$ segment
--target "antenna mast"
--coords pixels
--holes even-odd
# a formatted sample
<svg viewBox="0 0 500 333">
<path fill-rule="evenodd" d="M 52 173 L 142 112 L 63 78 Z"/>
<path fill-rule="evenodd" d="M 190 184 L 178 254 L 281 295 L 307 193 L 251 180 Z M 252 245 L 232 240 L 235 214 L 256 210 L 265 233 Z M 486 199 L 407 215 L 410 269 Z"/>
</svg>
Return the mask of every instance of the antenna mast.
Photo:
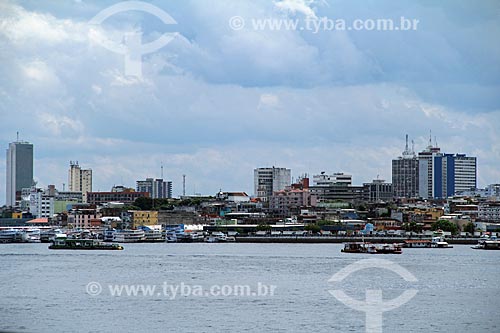
<svg viewBox="0 0 500 333">
<path fill-rule="evenodd" d="M 186 191 L 186 176 L 187 175 L 183 174 L 183 196 L 187 195 L 186 194 L 185 189 Z"/>
</svg>

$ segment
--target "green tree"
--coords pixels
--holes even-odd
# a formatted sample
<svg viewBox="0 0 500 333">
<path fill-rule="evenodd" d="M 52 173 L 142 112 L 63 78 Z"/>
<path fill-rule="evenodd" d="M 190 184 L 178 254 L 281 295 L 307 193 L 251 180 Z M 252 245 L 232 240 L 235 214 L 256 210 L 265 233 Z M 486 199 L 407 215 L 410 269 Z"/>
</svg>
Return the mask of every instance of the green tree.
<svg viewBox="0 0 500 333">
<path fill-rule="evenodd" d="M 435 231 L 440 229 L 444 231 L 451 232 L 452 234 L 456 234 L 458 230 L 458 228 L 456 224 L 451 221 L 447 220 L 438 220 L 438 221 L 432 224 L 431 229 Z"/>
<path fill-rule="evenodd" d="M 475 226 L 474 223 L 470 222 L 468 223 L 463 227 L 463 231 L 468 233 L 473 234 L 475 230 Z"/>
<path fill-rule="evenodd" d="M 269 231 L 273 228 L 270 225 L 266 224 L 259 224 L 256 228 L 257 231 Z"/>
<path fill-rule="evenodd" d="M 134 205 L 135 206 L 139 207 L 142 210 L 151 210 L 153 206 L 153 199 L 152 199 L 148 197 L 140 197 L 135 200 Z"/>
<path fill-rule="evenodd" d="M 306 231 L 311 231 L 313 233 L 317 233 L 321 231 L 321 227 L 316 224 L 309 224 L 304 227 L 305 232 Z"/>
</svg>

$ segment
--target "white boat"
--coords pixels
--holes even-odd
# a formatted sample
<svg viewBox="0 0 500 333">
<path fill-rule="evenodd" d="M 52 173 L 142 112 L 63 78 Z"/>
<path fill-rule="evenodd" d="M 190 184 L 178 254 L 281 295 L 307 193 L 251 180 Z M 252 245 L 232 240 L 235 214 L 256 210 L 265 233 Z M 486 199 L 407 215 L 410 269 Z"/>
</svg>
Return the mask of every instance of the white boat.
<svg viewBox="0 0 500 333">
<path fill-rule="evenodd" d="M 227 235 L 221 232 L 212 232 L 209 236 L 205 238 L 205 242 L 210 243 L 222 242 L 226 242 L 227 240 Z"/>
<path fill-rule="evenodd" d="M 40 229 L 29 229 L 25 231 L 26 237 L 26 241 L 30 243 L 37 243 L 41 242 L 40 237 L 41 234 Z"/>
<path fill-rule="evenodd" d="M 25 235 L 22 231 L 16 229 L 10 228 L 12 229 L 2 230 L 0 232 L 0 243 L 22 242 Z"/>
<path fill-rule="evenodd" d="M 116 230 L 114 229 L 107 229 L 109 230 L 105 230 L 103 234 L 103 241 L 106 242 L 113 242 L 114 238 L 114 235 Z"/>
<path fill-rule="evenodd" d="M 453 248 L 453 246 L 450 246 L 445 240 L 443 234 L 438 232 L 439 233 L 435 233 L 431 240 L 430 248 Z"/>
<path fill-rule="evenodd" d="M 493 250 L 500 250 L 500 242 L 497 238 L 496 236 L 489 237 L 488 235 L 484 235 L 478 240 L 478 244 L 470 248 L 474 249 Z"/>
<path fill-rule="evenodd" d="M 165 237 L 161 230 L 146 230 L 145 233 L 145 242 L 163 242 L 165 241 Z"/>
<path fill-rule="evenodd" d="M 128 229 L 124 230 L 116 230 L 113 236 L 113 242 L 126 243 L 141 242 L 145 240 L 145 234 L 144 230 L 132 229 Z"/>
<path fill-rule="evenodd" d="M 174 243 L 177 242 L 177 234 L 175 230 L 168 230 L 166 233 L 166 242 L 170 243 Z"/>
</svg>

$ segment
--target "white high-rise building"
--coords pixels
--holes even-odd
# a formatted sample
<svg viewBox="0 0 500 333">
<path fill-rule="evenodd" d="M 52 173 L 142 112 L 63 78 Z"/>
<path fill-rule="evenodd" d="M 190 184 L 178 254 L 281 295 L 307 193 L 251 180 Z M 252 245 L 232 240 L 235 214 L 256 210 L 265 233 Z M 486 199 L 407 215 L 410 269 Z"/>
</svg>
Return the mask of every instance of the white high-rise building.
<svg viewBox="0 0 500 333">
<path fill-rule="evenodd" d="M 17 142 L 10 143 L 7 151 L 6 162 L 6 206 L 15 206 L 21 199 L 22 190 L 30 188 L 33 184 L 33 145 L 27 142 L 15 141 Z"/>
<path fill-rule="evenodd" d="M 69 175 L 68 179 L 69 191 L 72 192 L 78 192 L 82 193 L 83 202 L 87 203 L 87 192 L 92 192 L 92 169 L 83 169 L 79 166 L 78 162 L 72 162 L 71 160 L 70 164 Z"/>
<path fill-rule="evenodd" d="M 464 154 L 456 154 L 454 158 L 454 183 L 455 181 L 454 190 L 455 194 L 464 191 L 476 189 L 477 185 L 477 161 L 476 157 L 471 157 Z"/>
<path fill-rule="evenodd" d="M 335 173 L 331 175 L 329 175 L 324 172 L 323 172 L 319 175 L 313 175 L 313 186 L 332 186 L 336 185 L 345 186 L 351 186 L 352 184 L 352 175 L 348 174 L 340 173 Z"/>
<path fill-rule="evenodd" d="M 283 190 L 287 187 L 291 185 L 291 170 L 286 168 L 280 168 L 272 167 L 270 168 L 258 168 L 254 169 L 254 195 L 264 201 L 267 201 L 269 197 L 273 196 L 273 192 Z"/>
</svg>

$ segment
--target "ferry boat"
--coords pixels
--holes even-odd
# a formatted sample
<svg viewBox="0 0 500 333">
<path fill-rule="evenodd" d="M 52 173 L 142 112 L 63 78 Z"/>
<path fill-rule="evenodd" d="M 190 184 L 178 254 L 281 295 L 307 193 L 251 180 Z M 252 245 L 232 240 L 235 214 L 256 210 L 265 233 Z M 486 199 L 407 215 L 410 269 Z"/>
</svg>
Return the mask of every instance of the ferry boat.
<svg viewBox="0 0 500 333">
<path fill-rule="evenodd" d="M 51 249 L 79 250 L 123 250 L 123 247 L 121 245 L 114 243 L 110 244 L 108 243 L 104 243 L 98 240 L 92 239 L 69 239 L 61 237 L 57 237 L 59 238 L 54 239 L 52 243 L 48 248 Z"/>
<path fill-rule="evenodd" d="M 340 252 L 349 253 L 357 253 L 378 254 L 402 254 L 402 248 L 400 244 L 375 244 L 364 242 L 350 242 L 344 243 L 344 247 Z"/>
<path fill-rule="evenodd" d="M 11 228 L 13 229 L 1 230 L 0 233 L 0 243 L 4 243 L 25 242 L 26 240 L 26 234 L 24 233 L 20 230 L 15 229 Z"/>
<path fill-rule="evenodd" d="M 148 230 L 146 231 L 145 232 L 145 237 L 144 242 L 165 242 L 165 234 L 158 230 Z"/>
<path fill-rule="evenodd" d="M 500 242 L 495 235 L 490 237 L 487 235 L 485 235 L 480 238 L 478 242 L 475 246 L 471 247 L 472 249 L 493 250 L 500 250 Z"/>
<path fill-rule="evenodd" d="M 115 242 L 124 243 L 128 243 L 141 242 L 145 240 L 145 234 L 144 230 L 134 229 L 127 229 L 123 230 L 116 230 L 113 236 L 113 241 Z"/>
</svg>

